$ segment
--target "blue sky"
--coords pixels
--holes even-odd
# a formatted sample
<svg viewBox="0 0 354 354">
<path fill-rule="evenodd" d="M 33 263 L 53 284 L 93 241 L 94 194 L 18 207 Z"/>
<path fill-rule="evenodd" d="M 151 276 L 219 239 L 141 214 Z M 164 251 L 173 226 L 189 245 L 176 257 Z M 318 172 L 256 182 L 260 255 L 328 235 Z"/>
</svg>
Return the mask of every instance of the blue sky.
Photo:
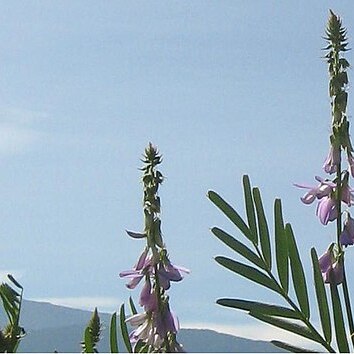
<svg viewBox="0 0 354 354">
<path fill-rule="evenodd" d="M 171 303 L 183 326 L 202 326 L 222 329 L 245 336 L 259 338 L 258 324 L 242 313 L 218 307 L 214 301 L 220 297 L 229 296 L 276 302 L 276 297 L 219 267 L 212 258 L 217 255 L 233 255 L 210 234 L 209 228 L 217 224 L 235 234 L 233 228 L 206 198 L 208 189 L 215 189 L 239 209 L 243 208 L 241 181 L 243 173 L 248 173 L 253 183 L 261 188 L 267 212 L 271 216 L 273 199 L 281 196 L 286 217 L 293 225 L 307 272 L 311 276 L 309 250 L 313 244 L 321 254 L 334 237 L 334 226 L 322 227 L 315 216 L 315 208 L 302 205 L 299 199 L 303 192 L 293 187 L 294 182 L 312 183 L 314 174 L 322 174 L 321 168 L 328 151 L 330 120 L 327 67 L 322 57 L 323 36 L 329 8 L 341 15 L 351 40 L 354 33 L 354 6 L 351 1 L 291 2 L 267 1 L 120 1 L 40 1 L 3 1 L 0 5 L 0 196 L 1 220 L 0 225 L 2 272 L 12 271 L 25 286 L 25 298 L 42 299 L 72 306 L 112 311 L 131 294 L 117 274 L 133 265 L 144 244 L 126 237 L 124 229 L 140 230 L 143 224 L 139 158 L 149 141 L 157 145 L 165 158 L 161 170 L 167 178 L 161 189 L 163 233 L 173 262 L 190 268 L 193 272 L 171 290 Z M 348 269 L 354 265 L 354 250 L 348 250 Z M 350 97 L 348 109 L 351 118 L 354 106 Z M 353 53 L 348 51 L 347 60 L 354 62 Z"/>
</svg>

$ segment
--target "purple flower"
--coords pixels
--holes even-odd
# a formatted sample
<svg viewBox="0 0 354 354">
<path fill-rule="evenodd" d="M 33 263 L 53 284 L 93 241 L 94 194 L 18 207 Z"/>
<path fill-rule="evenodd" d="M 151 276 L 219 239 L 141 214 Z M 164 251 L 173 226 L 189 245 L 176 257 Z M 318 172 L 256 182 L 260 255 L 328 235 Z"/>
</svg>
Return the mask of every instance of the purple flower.
<svg viewBox="0 0 354 354">
<path fill-rule="evenodd" d="M 151 272 L 151 257 L 147 257 L 148 252 L 148 248 L 145 248 L 141 255 L 140 256 L 136 265 L 130 270 L 124 271 L 119 274 L 119 276 L 123 278 L 128 278 L 132 280 L 126 286 L 130 289 L 134 289 L 139 283 L 146 273 Z"/>
<path fill-rule="evenodd" d="M 354 219 L 351 218 L 349 214 L 348 217 L 344 225 L 344 229 L 340 236 L 340 243 L 341 245 L 346 247 L 349 245 L 353 245 L 354 243 Z"/>
<path fill-rule="evenodd" d="M 168 304 L 164 304 L 166 305 L 162 307 L 164 308 L 158 312 L 157 311 L 155 325 L 156 323 L 156 332 L 160 337 L 165 338 L 168 332 L 176 333 L 179 329 L 179 325 L 177 317 L 171 312 Z"/>
<path fill-rule="evenodd" d="M 320 199 L 331 194 L 336 186 L 336 184 L 330 181 L 327 181 L 322 178 L 316 175 L 315 179 L 321 183 L 317 186 L 315 187 L 304 185 L 296 184 L 294 185 L 300 188 L 309 189 L 309 193 L 308 191 L 301 199 L 304 204 L 311 204 L 316 198 Z"/>
<path fill-rule="evenodd" d="M 160 264 L 159 263 L 158 274 L 160 285 L 164 290 L 168 290 L 170 287 L 170 281 L 178 282 L 182 280 L 183 278 L 181 272 L 188 273 L 189 273 L 189 270 L 183 267 L 176 266 L 171 264 L 171 262 L 166 258 L 163 264 L 164 265 Z"/>
<path fill-rule="evenodd" d="M 353 201 L 353 197 L 352 190 L 349 186 L 347 182 L 344 182 L 343 186 L 342 187 L 342 201 L 345 203 L 349 206 L 351 206 Z"/>
<path fill-rule="evenodd" d="M 320 221 L 323 225 L 327 225 L 329 221 L 334 221 L 338 216 L 338 212 L 336 204 L 336 200 L 327 196 L 322 198 L 319 202 L 317 206 L 316 215 L 319 217 Z"/>
<path fill-rule="evenodd" d="M 323 168 L 325 172 L 331 174 L 337 171 L 337 165 L 339 164 L 340 160 L 340 149 L 335 147 L 332 145 L 331 145 L 329 153 L 324 163 Z"/>
<path fill-rule="evenodd" d="M 150 279 L 147 279 L 143 287 L 140 295 L 139 304 L 145 308 L 145 311 L 156 311 L 158 305 L 157 300 L 156 292 L 153 290 L 152 292 Z"/>
<path fill-rule="evenodd" d="M 322 275 L 325 283 L 333 283 L 338 285 L 338 284 L 342 283 L 343 279 L 343 267 L 342 262 L 338 259 L 336 260 L 333 254 L 333 248 L 331 245 L 328 250 L 319 258 L 319 264 Z"/>
<path fill-rule="evenodd" d="M 133 326 L 138 328 L 133 330 L 130 334 L 129 338 L 131 343 L 133 344 L 141 340 L 145 342 L 151 337 L 155 335 L 154 334 L 153 322 L 151 318 L 148 314 L 144 312 L 144 313 L 137 314 L 130 317 L 126 319 L 126 322 Z"/>
<path fill-rule="evenodd" d="M 318 176 L 314 178 L 321 183 L 318 186 L 314 187 L 303 185 L 295 184 L 296 187 L 310 189 L 301 199 L 304 204 L 311 204 L 316 198 L 320 200 L 319 201 L 317 207 L 316 214 L 319 218 L 322 224 L 327 225 L 329 221 L 334 221 L 338 216 L 337 203 L 335 198 L 335 194 L 336 184 L 331 181 L 325 180 Z M 345 179 L 342 184 L 341 197 L 342 201 L 349 206 L 351 206 L 353 202 L 354 198 L 352 193 L 352 189 L 348 186 L 347 179 Z"/>
<path fill-rule="evenodd" d="M 347 160 L 349 165 L 351 176 L 354 177 L 354 159 L 351 153 L 349 152 L 348 151 Z"/>
</svg>

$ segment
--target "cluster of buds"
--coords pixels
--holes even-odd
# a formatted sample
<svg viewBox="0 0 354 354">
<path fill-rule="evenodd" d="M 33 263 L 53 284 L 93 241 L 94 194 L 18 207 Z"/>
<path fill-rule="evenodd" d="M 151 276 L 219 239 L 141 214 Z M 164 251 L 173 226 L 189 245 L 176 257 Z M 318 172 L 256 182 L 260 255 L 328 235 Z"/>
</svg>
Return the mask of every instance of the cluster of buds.
<svg viewBox="0 0 354 354">
<path fill-rule="evenodd" d="M 301 199 L 303 203 L 310 204 L 316 200 L 318 201 L 316 214 L 323 225 L 333 222 L 337 222 L 337 243 L 332 243 L 324 254 L 319 259 L 320 267 L 325 283 L 339 284 L 343 282 L 343 263 L 344 247 L 354 244 L 354 221 L 347 210 L 347 219 L 342 227 L 342 205 L 351 206 L 354 200 L 352 190 L 348 184 L 349 176 L 354 177 L 354 163 L 353 150 L 349 133 L 349 124 L 346 113 L 347 105 L 347 95 L 348 78 L 347 71 L 349 64 L 347 60 L 340 55 L 347 50 L 346 30 L 342 25 L 340 18 L 331 11 L 325 38 L 328 42 L 326 58 L 328 65 L 330 79 L 329 86 L 329 94 L 331 99 L 332 121 L 332 131 L 330 137 L 330 149 L 328 155 L 323 164 L 323 170 L 330 175 L 335 174 L 334 178 L 323 179 L 317 176 L 315 177 L 319 184 L 314 187 L 295 184 L 301 188 L 310 189 Z M 348 168 L 343 171 L 341 167 L 342 159 L 342 153 L 346 153 Z"/>
<path fill-rule="evenodd" d="M 126 321 L 135 328 L 130 334 L 130 340 L 133 345 L 139 345 L 140 351 L 175 352 L 183 351 L 182 346 L 177 342 L 176 335 L 179 329 L 178 319 L 170 309 L 169 298 L 167 291 L 170 287 L 172 282 L 178 282 L 182 280 L 183 274 L 190 272 L 185 268 L 176 266 L 171 263 L 162 237 L 160 213 L 161 204 L 158 194 L 158 189 L 163 180 L 162 173 L 155 168 L 161 163 L 161 158 L 156 147 L 150 143 L 145 150 L 142 182 L 144 186 L 144 194 L 143 203 L 145 222 L 144 233 L 127 231 L 128 236 L 137 239 L 142 239 L 146 240 L 146 245 L 133 269 L 121 272 L 120 277 L 130 279 L 126 286 L 130 289 L 136 288 L 140 282 L 144 282 L 140 292 L 139 303 L 144 312 L 129 317 Z"/>
</svg>

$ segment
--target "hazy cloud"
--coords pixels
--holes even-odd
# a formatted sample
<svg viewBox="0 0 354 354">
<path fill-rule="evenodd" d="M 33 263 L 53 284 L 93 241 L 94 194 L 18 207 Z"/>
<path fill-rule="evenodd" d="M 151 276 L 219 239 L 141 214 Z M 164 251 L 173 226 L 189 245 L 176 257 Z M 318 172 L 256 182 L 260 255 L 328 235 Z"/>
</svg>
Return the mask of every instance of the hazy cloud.
<svg viewBox="0 0 354 354">
<path fill-rule="evenodd" d="M 275 329 L 274 327 L 261 323 L 257 323 L 250 325 L 226 325 L 211 323 L 194 323 L 185 323 L 181 326 L 184 328 L 209 329 L 214 330 L 218 332 L 223 333 L 254 340 L 261 340 L 265 341 L 278 340 L 283 341 L 287 343 L 309 349 L 320 349 L 316 344 L 290 332 L 280 329 Z"/>
<path fill-rule="evenodd" d="M 111 297 L 103 297 L 95 296 L 93 297 L 58 297 L 36 298 L 32 298 L 31 300 L 43 302 L 47 302 L 51 303 L 55 305 L 59 305 L 73 308 L 87 310 L 92 311 L 96 306 L 99 311 L 108 312 L 112 312 L 117 311 L 122 302 L 119 298 Z"/>
<path fill-rule="evenodd" d="M 12 108 L 0 108 L 0 154 L 17 154 L 26 151 L 31 148 L 36 144 L 43 140 L 44 133 L 35 128 L 35 125 L 46 117 L 45 113 L 35 111 Z"/>
</svg>

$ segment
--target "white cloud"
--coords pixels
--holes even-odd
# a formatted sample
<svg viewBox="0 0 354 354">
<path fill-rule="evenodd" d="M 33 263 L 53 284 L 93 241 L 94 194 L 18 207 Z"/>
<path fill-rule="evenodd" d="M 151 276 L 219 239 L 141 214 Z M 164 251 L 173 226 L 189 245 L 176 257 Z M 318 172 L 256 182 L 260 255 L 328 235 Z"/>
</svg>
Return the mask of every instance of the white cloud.
<svg viewBox="0 0 354 354">
<path fill-rule="evenodd" d="M 111 297 L 103 297 L 95 296 L 93 297 L 55 297 L 39 298 L 35 298 L 29 299 L 34 301 L 47 302 L 51 303 L 55 305 L 59 305 L 73 308 L 92 311 L 96 306 L 100 312 L 107 312 L 111 313 L 117 311 L 123 302 L 119 298 Z"/>
<path fill-rule="evenodd" d="M 0 107 L 0 122 L 9 122 L 15 124 L 25 125 L 29 125 L 43 120 L 48 118 L 47 114 L 43 112 L 31 110 L 12 107 Z"/>
<path fill-rule="evenodd" d="M 261 323 L 250 324 L 244 325 L 225 325 L 213 323 L 196 323 L 184 323 L 182 328 L 210 329 L 217 332 L 229 334 L 240 337 L 256 340 L 269 341 L 274 340 L 278 340 L 297 346 L 309 349 L 320 349 L 317 345 L 312 342 L 290 332 L 283 330 Z"/>
<path fill-rule="evenodd" d="M 39 141 L 40 134 L 34 130 L 20 127 L 14 124 L 0 123 L 0 153 L 5 154 L 12 154 L 21 152 L 27 149 L 32 146 Z"/>
<path fill-rule="evenodd" d="M 46 118 L 46 114 L 39 112 L 12 108 L 0 107 L 0 154 L 17 154 L 27 150 L 32 147 L 43 139 L 44 134 L 32 127 L 34 124 Z"/>
</svg>

